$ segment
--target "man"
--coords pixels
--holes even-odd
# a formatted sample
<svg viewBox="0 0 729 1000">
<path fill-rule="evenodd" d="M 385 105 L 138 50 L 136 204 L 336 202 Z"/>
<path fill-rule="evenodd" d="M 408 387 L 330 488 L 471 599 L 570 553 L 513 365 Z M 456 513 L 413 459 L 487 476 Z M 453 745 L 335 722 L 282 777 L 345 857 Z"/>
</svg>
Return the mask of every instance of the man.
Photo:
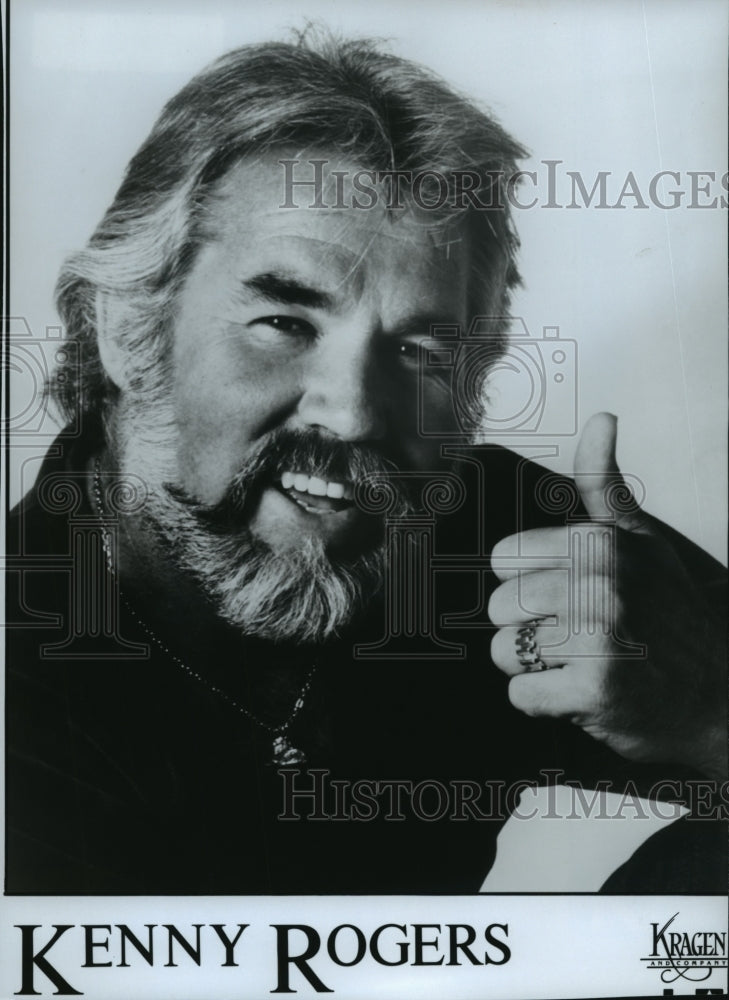
<svg viewBox="0 0 729 1000">
<path fill-rule="evenodd" d="M 424 71 L 367 44 L 326 42 L 313 46 L 264 45 L 232 52 L 193 80 L 167 105 L 88 246 L 65 264 L 57 292 L 70 347 L 52 388 L 79 435 L 62 437 L 12 521 L 10 552 L 27 560 L 11 599 L 8 647 L 8 890 L 44 892 L 476 892 L 493 861 L 496 835 L 515 799 L 496 795 L 557 768 L 586 783 L 605 778 L 641 789 L 684 778 L 721 780 L 726 768 L 720 567 L 637 508 L 615 467 L 615 420 L 601 413 L 584 428 L 568 505 L 553 502 L 570 485 L 502 450 L 476 445 L 485 376 L 505 348 L 509 294 L 518 279 L 506 191 L 523 151 L 494 121 Z M 718 891 L 723 865 L 719 824 L 684 821 L 612 889 Z M 456 796 L 446 815 L 428 799 L 445 787 Z M 474 777 L 493 798 L 475 802 Z M 49 572 L 33 573 L 32 566 L 51 556 Z"/>
</svg>

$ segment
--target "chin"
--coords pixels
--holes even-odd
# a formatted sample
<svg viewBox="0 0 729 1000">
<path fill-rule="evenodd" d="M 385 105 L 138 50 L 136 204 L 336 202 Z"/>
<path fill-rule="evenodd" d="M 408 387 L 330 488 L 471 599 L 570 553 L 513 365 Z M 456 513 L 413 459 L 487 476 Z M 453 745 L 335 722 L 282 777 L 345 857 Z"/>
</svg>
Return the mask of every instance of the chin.
<svg viewBox="0 0 729 1000">
<path fill-rule="evenodd" d="M 202 568 L 202 582 L 223 618 L 231 625 L 248 635 L 279 642 L 321 643 L 339 634 L 362 610 L 382 587 L 385 559 L 382 549 L 348 563 L 330 558 L 319 540 L 309 540 L 302 545 L 302 538 L 295 549 L 274 550 L 262 540 L 251 538 L 243 559 L 238 552 L 237 566 L 216 559 L 217 570 Z"/>
</svg>

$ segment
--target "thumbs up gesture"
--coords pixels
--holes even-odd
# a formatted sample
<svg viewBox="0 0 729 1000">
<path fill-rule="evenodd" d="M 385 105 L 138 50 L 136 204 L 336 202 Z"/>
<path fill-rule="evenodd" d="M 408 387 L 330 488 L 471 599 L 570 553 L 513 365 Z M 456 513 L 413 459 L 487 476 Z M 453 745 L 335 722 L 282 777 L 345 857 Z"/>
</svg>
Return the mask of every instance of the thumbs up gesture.
<svg viewBox="0 0 729 1000">
<path fill-rule="evenodd" d="M 721 614 L 710 607 L 696 566 L 709 557 L 637 506 L 620 472 L 615 458 L 617 419 L 609 413 L 598 413 L 586 423 L 575 457 L 575 484 L 589 519 L 563 527 L 528 530 L 501 540 L 493 549 L 492 564 L 500 583 L 490 599 L 489 616 L 499 628 L 492 641 L 493 662 L 510 677 L 509 696 L 515 707 L 530 715 L 566 718 L 628 759 L 685 763 L 714 778 L 727 776 L 727 743 L 725 629 Z"/>
</svg>

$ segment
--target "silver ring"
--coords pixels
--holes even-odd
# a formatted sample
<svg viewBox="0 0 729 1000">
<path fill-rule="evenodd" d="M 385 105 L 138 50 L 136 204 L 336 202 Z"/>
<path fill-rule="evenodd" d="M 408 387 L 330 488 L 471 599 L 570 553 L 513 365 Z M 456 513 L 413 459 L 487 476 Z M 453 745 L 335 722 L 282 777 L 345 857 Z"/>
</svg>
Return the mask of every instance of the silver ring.
<svg viewBox="0 0 729 1000">
<path fill-rule="evenodd" d="M 551 669 L 541 658 L 541 652 L 536 639 L 536 628 L 540 622 L 533 621 L 518 629 L 516 641 L 517 658 L 520 664 L 528 672 L 544 671 Z"/>
</svg>

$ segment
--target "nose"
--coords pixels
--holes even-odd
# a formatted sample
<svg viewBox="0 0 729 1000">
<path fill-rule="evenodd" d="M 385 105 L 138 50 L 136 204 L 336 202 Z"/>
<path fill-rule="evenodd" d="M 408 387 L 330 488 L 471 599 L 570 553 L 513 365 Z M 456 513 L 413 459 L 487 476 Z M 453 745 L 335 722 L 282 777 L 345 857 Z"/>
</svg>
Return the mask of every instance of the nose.
<svg viewBox="0 0 729 1000">
<path fill-rule="evenodd" d="M 304 384 L 298 407 L 298 419 L 303 425 L 314 428 L 344 441 L 361 442 L 379 440 L 385 435 L 385 402 L 382 382 L 376 370 L 375 334 L 365 330 L 341 329 L 323 335 L 311 350 L 305 367 Z"/>
</svg>

